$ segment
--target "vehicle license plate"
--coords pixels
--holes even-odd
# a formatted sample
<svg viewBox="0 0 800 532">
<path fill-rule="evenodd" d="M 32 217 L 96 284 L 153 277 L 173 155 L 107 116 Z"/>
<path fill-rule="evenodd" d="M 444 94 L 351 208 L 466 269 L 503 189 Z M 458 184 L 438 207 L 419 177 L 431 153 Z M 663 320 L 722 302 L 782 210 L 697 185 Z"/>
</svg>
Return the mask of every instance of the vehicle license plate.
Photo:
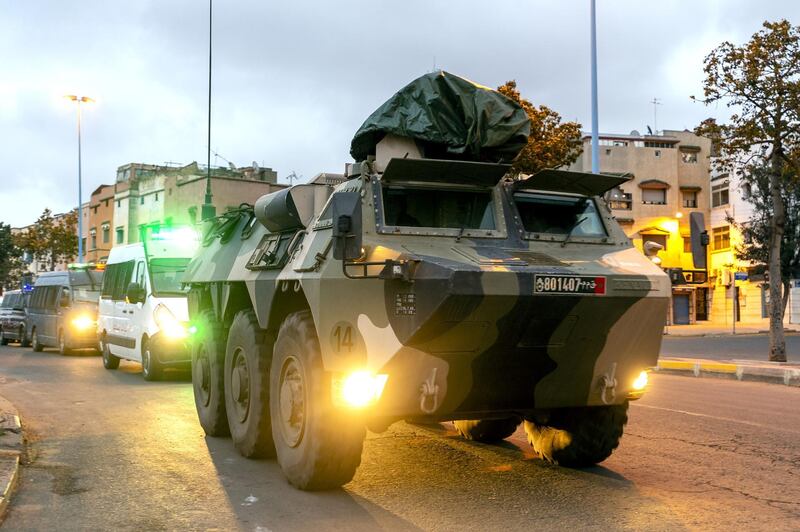
<svg viewBox="0 0 800 532">
<path fill-rule="evenodd" d="M 560 275 L 535 275 L 534 280 L 534 293 L 551 293 L 574 294 L 606 294 L 606 277 L 600 276 L 582 276 Z"/>
</svg>

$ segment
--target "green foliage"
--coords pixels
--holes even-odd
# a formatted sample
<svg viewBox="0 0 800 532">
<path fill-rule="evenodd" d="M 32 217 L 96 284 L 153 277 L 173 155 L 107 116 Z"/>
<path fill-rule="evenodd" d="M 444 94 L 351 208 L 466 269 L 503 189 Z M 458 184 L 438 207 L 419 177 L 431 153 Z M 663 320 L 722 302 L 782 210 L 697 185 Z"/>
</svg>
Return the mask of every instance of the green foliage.
<svg viewBox="0 0 800 532">
<path fill-rule="evenodd" d="M 52 271 L 59 262 L 72 260 L 76 256 L 78 243 L 77 236 L 77 214 L 74 210 L 57 218 L 53 216 L 50 209 L 45 209 L 35 223 L 24 232 L 16 236 L 15 243 L 17 247 L 31 254 L 34 260 L 46 262 L 48 270 Z"/>
<path fill-rule="evenodd" d="M 515 159 L 512 168 L 513 172 L 531 174 L 547 168 L 556 168 L 570 164 L 577 160 L 582 151 L 581 124 L 574 122 L 561 122 L 561 117 L 557 112 L 543 105 L 537 107 L 526 99 L 522 98 L 516 87 L 516 82 L 512 80 L 497 88 L 499 92 L 519 103 L 527 113 L 531 123 L 531 132 L 527 144 Z"/>
<path fill-rule="evenodd" d="M 764 22 L 762 30 L 753 35 L 750 41 L 740 46 L 724 41 L 705 58 L 704 103 L 709 104 L 722 101 L 734 111 L 727 123 L 719 124 L 713 119 L 706 120 L 697 128 L 696 133 L 712 138 L 719 151 L 717 162 L 721 170 L 734 171 L 758 159 L 765 161 L 774 156 L 781 164 L 798 169 L 797 148 L 800 143 L 800 27 L 792 26 L 786 19 L 778 22 Z"/>
<path fill-rule="evenodd" d="M 0 287 L 16 287 L 18 283 L 14 284 L 14 278 L 11 278 L 11 274 L 14 270 L 19 256 L 21 252 L 14 244 L 11 232 L 11 227 L 7 224 L 0 222 Z"/>
<path fill-rule="evenodd" d="M 728 222 L 737 227 L 742 234 L 743 242 L 735 248 L 736 258 L 758 264 L 767 264 L 769 260 L 769 246 L 772 233 L 771 222 L 773 215 L 772 200 L 769 181 L 769 167 L 753 167 L 742 179 L 740 185 L 751 192 L 744 199 L 753 206 L 753 213 L 745 223 L 738 223 L 732 217 L 728 216 Z M 800 276 L 800 181 L 788 179 L 782 182 L 781 193 L 786 213 L 780 260 L 782 277 L 787 279 Z"/>
</svg>

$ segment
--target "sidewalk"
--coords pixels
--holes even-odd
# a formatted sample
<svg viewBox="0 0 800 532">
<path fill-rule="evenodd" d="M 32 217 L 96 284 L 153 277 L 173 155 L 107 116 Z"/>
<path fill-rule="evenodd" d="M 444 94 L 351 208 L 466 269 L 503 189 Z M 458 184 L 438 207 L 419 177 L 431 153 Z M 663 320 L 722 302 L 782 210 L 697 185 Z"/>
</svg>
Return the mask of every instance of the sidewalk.
<svg viewBox="0 0 800 532">
<path fill-rule="evenodd" d="M 4 398 L 0 397 L 0 523 L 2 522 L 8 507 L 10 497 L 18 478 L 20 460 L 23 450 L 23 436 L 20 421 L 16 408 Z"/>
<path fill-rule="evenodd" d="M 689 375 L 697 377 L 704 376 L 719 377 L 732 379 L 765 382 L 800 387 L 800 364 L 791 363 L 768 362 L 753 360 L 738 359 L 726 360 L 715 360 L 672 357 L 660 357 L 656 371 L 662 373 Z"/>
<path fill-rule="evenodd" d="M 732 324 L 723 325 L 700 322 L 692 325 L 674 325 L 666 326 L 664 330 L 664 335 L 675 336 L 708 336 L 729 335 L 733 333 L 733 328 Z M 745 322 L 736 324 L 735 332 L 737 335 L 742 334 L 750 334 L 769 333 L 769 328 L 768 322 L 762 323 L 752 323 Z M 800 324 L 794 324 L 784 323 L 784 329 L 785 333 L 800 333 Z"/>
</svg>

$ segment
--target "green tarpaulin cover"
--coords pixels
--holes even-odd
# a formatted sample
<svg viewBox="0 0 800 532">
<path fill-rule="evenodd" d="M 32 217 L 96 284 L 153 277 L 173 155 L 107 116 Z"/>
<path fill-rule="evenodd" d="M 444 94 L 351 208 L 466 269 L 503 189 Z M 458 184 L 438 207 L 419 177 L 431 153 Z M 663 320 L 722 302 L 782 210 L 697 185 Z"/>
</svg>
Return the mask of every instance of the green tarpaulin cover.
<svg viewBox="0 0 800 532">
<path fill-rule="evenodd" d="M 526 144 L 530 131 L 530 120 L 519 104 L 496 91 L 443 71 L 425 75 L 413 81 L 395 94 L 367 118 L 352 140 L 350 153 L 356 161 L 365 160 L 368 155 L 374 155 L 377 143 L 388 133 L 414 138 L 424 147 L 426 157 L 498 162 L 510 162 Z"/>
</svg>

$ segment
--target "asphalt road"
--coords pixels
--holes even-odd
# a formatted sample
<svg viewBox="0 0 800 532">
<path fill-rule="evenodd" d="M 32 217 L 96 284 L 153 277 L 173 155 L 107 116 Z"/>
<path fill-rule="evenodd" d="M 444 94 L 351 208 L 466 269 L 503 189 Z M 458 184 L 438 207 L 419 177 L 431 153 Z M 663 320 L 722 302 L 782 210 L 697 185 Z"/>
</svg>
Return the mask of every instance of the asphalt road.
<svg viewBox="0 0 800 532">
<path fill-rule="evenodd" d="M 743 335 L 708 336 L 687 337 L 673 336 L 665 336 L 662 343 L 661 355 L 692 358 L 703 358 L 715 360 L 744 359 L 767 361 L 769 352 L 769 338 L 767 334 L 745 334 Z M 800 334 L 786 334 L 787 362 L 800 363 Z"/>
<path fill-rule="evenodd" d="M 462 441 L 446 425 L 430 427 L 396 424 L 386 433 L 369 436 L 357 478 L 343 489 L 325 493 L 303 493 L 287 485 L 274 460 L 253 461 L 239 457 L 228 440 L 205 438 L 196 420 L 190 384 L 183 375 L 166 382 L 144 383 L 138 365 L 124 362 L 118 371 L 104 371 L 99 356 L 60 356 L 53 352 L 36 353 L 16 347 L 1 347 L 0 352 L 0 392 L 18 406 L 29 438 L 29 456 L 4 526 L 6 530 L 147 530 L 180 529 L 303 530 L 428 530 L 635 529 L 639 530 L 738 529 L 797 530 L 800 520 L 800 389 L 759 383 L 655 375 L 649 394 L 631 407 L 629 425 L 618 451 L 600 467 L 576 471 L 548 465 L 533 457 L 520 431 L 503 445 L 492 446 Z"/>
</svg>

